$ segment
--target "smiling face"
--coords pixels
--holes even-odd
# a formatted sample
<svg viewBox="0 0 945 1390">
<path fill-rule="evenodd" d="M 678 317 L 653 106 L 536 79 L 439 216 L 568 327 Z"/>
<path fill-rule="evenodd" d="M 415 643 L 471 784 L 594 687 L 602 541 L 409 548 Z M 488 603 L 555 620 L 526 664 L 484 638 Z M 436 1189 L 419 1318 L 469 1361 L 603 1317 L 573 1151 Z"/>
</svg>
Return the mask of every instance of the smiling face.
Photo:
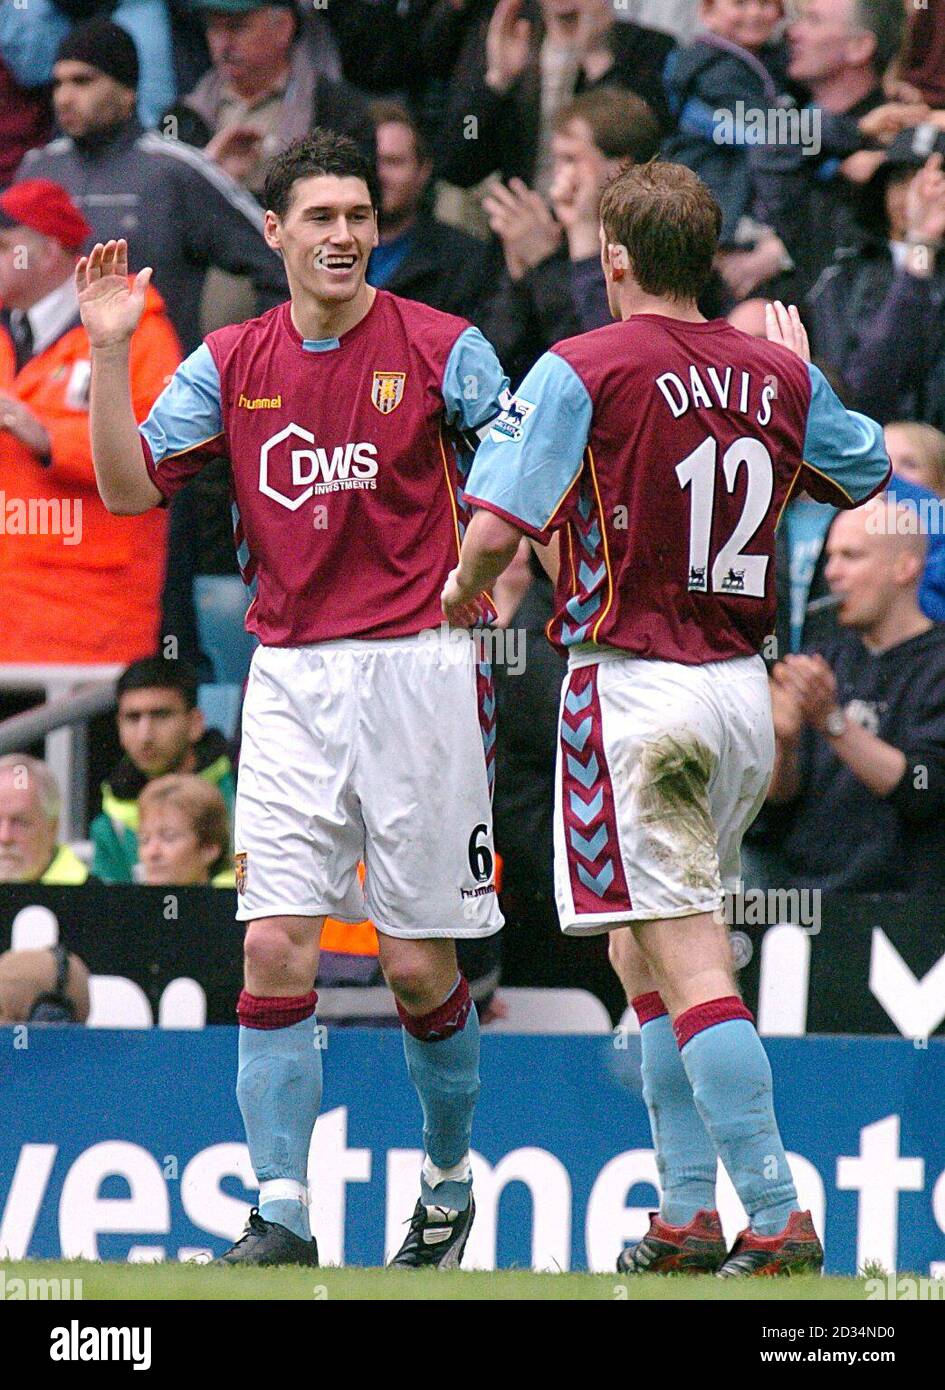
<svg viewBox="0 0 945 1390">
<path fill-rule="evenodd" d="M 748 50 L 760 49 L 772 39 L 783 13 L 781 0 L 704 0 L 702 10 L 703 22 L 710 31 L 735 43 Z"/>
<path fill-rule="evenodd" d="M 281 219 L 270 209 L 265 216 L 265 234 L 268 245 L 282 253 L 293 298 L 299 291 L 327 304 L 338 305 L 353 300 L 364 288 L 369 256 L 379 240 L 376 215 L 367 186 L 362 179 L 352 176 L 314 175 L 296 180 L 285 216 Z"/>
</svg>

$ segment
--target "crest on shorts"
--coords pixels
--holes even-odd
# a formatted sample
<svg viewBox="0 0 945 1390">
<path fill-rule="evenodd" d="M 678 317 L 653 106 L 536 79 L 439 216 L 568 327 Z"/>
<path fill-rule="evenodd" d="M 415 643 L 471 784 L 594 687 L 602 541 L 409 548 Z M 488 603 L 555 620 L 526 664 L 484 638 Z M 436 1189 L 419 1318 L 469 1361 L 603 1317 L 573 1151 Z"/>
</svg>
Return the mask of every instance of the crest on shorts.
<svg viewBox="0 0 945 1390">
<path fill-rule="evenodd" d="M 245 893 L 247 880 L 247 862 L 248 856 L 246 852 L 239 852 L 234 855 L 234 864 L 237 893 L 241 895 Z"/>
<path fill-rule="evenodd" d="M 371 395 L 372 403 L 381 414 L 385 415 L 393 411 L 401 402 L 403 395 L 406 376 L 405 372 L 393 372 L 375 371 L 373 375 Z"/>
</svg>

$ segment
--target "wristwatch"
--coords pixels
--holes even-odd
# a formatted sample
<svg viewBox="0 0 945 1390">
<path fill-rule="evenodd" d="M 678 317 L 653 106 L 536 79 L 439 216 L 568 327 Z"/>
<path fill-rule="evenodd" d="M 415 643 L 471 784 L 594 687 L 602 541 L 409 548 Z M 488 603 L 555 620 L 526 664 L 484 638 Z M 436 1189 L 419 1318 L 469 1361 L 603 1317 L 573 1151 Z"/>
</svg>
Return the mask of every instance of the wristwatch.
<svg viewBox="0 0 945 1390">
<path fill-rule="evenodd" d="M 836 707 L 827 715 L 824 724 L 824 731 L 827 736 L 833 738 L 842 736 L 846 730 L 847 724 L 847 715 L 843 709 Z"/>
</svg>

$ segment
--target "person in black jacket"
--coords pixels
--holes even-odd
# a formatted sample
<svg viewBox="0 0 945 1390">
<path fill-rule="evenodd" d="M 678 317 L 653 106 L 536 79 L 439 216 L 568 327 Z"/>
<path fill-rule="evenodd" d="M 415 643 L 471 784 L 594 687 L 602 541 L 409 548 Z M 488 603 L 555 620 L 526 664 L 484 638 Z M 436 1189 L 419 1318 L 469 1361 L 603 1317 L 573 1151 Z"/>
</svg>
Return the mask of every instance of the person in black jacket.
<svg viewBox="0 0 945 1390">
<path fill-rule="evenodd" d="M 546 195 L 551 179 L 551 124 L 556 113 L 579 92 L 606 85 L 622 87 L 647 100 L 667 132 L 671 125 L 662 83 L 662 70 L 675 42 L 668 36 L 628 22 L 617 22 L 607 0 L 541 0 L 540 10 L 522 0 L 500 0 L 490 19 L 483 18 L 467 37 L 460 56 L 437 146 L 436 163 L 439 176 L 462 187 L 471 187 L 498 169 L 505 180 L 516 176 Z"/>
<path fill-rule="evenodd" d="M 255 201 L 196 150 L 143 128 L 133 113 L 138 76 L 137 54 L 131 37 L 110 21 L 94 20 L 74 30 L 60 45 L 54 71 L 54 110 L 64 136 L 24 156 L 15 180 L 46 178 L 65 187 L 93 230 L 88 244 L 126 238 L 132 268 L 154 267 L 154 285 L 161 295 L 186 353 L 201 342 L 200 305 L 203 282 L 211 265 L 251 279 L 260 313 L 285 299 L 288 292 L 282 260 L 264 243 L 262 213 Z"/>
<path fill-rule="evenodd" d="M 925 539 L 916 532 L 906 508 L 882 498 L 837 518 L 829 538 L 828 582 L 842 600 L 838 615 L 842 630 L 819 651 L 789 657 L 775 668 L 772 689 L 778 755 L 768 800 L 781 814 L 767 828 L 784 858 L 780 885 L 835 890 L 932 892 L 945 887 L 945 627 L 922 614 L 917 597 L 925 560 Z"/>
<path fill-rule="evenodd" d="M 433 167 L 419 126 L 403 105 L 389 101 L 378 101 L 369 108 L 376 130 L 381 203 L 379 221 L 380 242 L 371 255 L 367 277 L 370 284 L 427 304 L 442 311 L 474 319 L 478 303 L 492 278 L 493 260 L 487 244 L 435 219 L 424 209 Z"/>
</svg>

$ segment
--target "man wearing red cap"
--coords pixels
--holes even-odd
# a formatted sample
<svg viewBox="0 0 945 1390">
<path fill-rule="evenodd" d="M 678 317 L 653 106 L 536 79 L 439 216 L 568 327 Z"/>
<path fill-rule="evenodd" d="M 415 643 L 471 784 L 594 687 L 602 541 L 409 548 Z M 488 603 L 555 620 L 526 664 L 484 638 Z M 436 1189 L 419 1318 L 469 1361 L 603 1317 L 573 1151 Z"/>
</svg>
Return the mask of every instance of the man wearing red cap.
<svg viewBox="0 0 945 1390">
<path fill-rule="evenodd" d="M 0 197 L 0 435 L 0 585 L 0 662 L 127 663 L 155 649 L 165 553 L 165 518 L 159 512 L 140 517 L 112 517 L 99 499 L 92 464 L 88 423 L 90 348 L 80 321 L 74 281 L 75 261 L 91 230 L 63 187 L 39 178 L 14 185 Z M 156 291 L 151 290 L 131 359 L 135 416 L 142 421 L 180 361 L 179 343 Z"/>
</svg>

